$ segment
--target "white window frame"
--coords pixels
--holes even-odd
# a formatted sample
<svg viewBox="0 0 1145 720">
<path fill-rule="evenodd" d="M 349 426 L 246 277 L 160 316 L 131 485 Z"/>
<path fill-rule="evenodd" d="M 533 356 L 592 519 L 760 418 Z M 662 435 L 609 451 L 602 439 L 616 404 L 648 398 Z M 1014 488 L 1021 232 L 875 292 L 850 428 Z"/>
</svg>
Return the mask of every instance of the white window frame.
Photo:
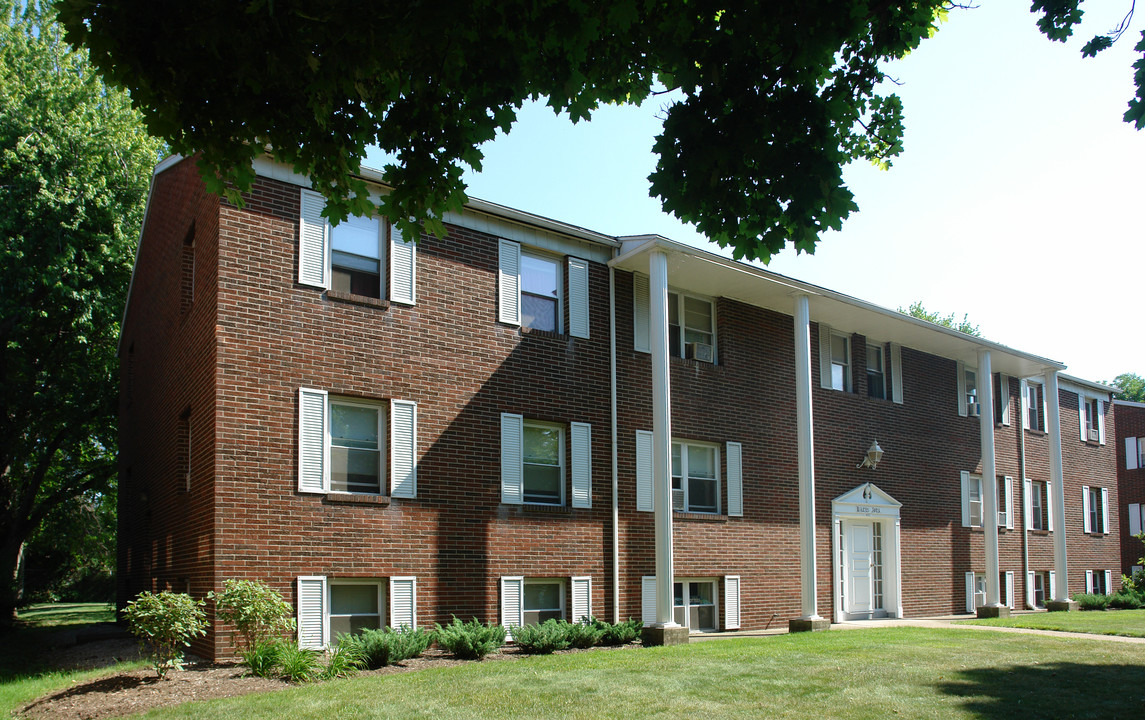
<svg viewBox="0 0 1145 720">
<path fill-rule="evenodd" d="M 387 626 L 388 613 L 387 580 L 378 578 L 343 578 L 329 577 L 326 581 L 326 595 L 324 607 L 324 635 L 328 643 L 335 644 L 338 638 L 333 635 L 332 620 L 336 618 L 347 617 L 355 617 L 359 615 L 335 615 L 333 611 L 333 596 L 335 587 L 362 586 L 374 586 L 376 590 L 378 627 L 380 629 Z"/>
<path fill-rule="evenodd" d="M 1032 379 L 1024 379 L 1021 386 L 1022 392 L 1021 406 L 1022 416 L 1022 425 L 1024 429 L 1046 432 L 1047 415 L 1047 401 L 1044 385 L 1041 381 Z M 1038 405 L 1036 412 L 1038 421 L 1038 427 L 1030 427 L 1030 414 L 1032 405 Z M 1041 395 L 1041 402 L 1037 403 L 1037 397 Z"/>
<path fill-rule="evenodd" d="M 680 471 L 681 488 L 684 494 L 684 512 L 705 514 L 720 515 L 722 508 L 722 500 L 723 480 L 721 472 L 721 462 L 720 445 L 715 443 L 689 440 L 681 438 L 673 438 L 671 445 L 680 447 Z M 715 492 L 716 507 L 714 511 L 692 509 L 690 494 L 690 478 L 687 474 L 689 447 L 711 449 L 713 453 Z M 677 477 L 671 474 L 671 468 L 669 467 L 670 480 L 674 481 Z M 699 480 L 710 481 L 710 478 L 695 478 Z"/>
<path fill-rule="evenodd" d="M 1047 599 L 1052 595 L 1052 591 L 1049 586 L 1048 573 L 1044 571 L 1032 571 L 1030 574 L 1030 581 L 1032 582 L 1031 597 L 1031 604 L 1036 608 L 1045 608 Z M 1039 592 L 1041 596 L 1041 602 L 1038 601 Z"/>
<path fill-rule="evenodd" d="M 567 472 L 565 456 L 566 452 L 566 428 L 564 424 L 522 419 L 522 456 L 521 495 L 523 504 L 556 507 L 563 507 L 566 503 L 566 494 Z M 560 498 L 559 502 L 551 503 L 525 499 L 526 493 L 526 476 L 525 469 L 530 465 L 525 460 L 523 450 L 525 443 L 524 436 L 529 428 L 555 429 L 559 431 L 559 443 L 558 458 L 559 476 Z"/>
<path fill-rule="evenodd" d="M 1108 501 L 1108 488 L 1084 485 L 1083 490 L 1083 532 L 1091 534 L 1108 534 L 1109 530 Z"/>
<path fill-rule="evenodd" d="M 866 363 L 867 385 L 867 396 L 878 399 L 891 399 L 891 394 L 888 379 L 887 364 L 887 359 L 886 344 L 874 341 L 868 338 L 866 347 L 867 353 Z M 878 396 L 871 394 L 871 383 L 870 378 L 873 373 L 881 376 L 882 382 L 882 394 Z M 872 350 L 877 351 L 878 355 L 880 369 L 873 371 L 870 366 L 870 355 Z"/>
<path fill-rule="evenodd" d="M 1079 422 L 1080 438 L 1082 442 L 1092 442 L 1089 438 L 1089 431 L 1092 430 L 1096 436 L 1096 442 L 1101 445 L 1106 443 L 1104 416 L 1106 405 L 1105 399 L 1101 397 L 1078 392 L 1079 403 Z"/>
<path fill-rule="evenodd" d="M 969 519 L 969 527 L 982 527 L 984 523 L 984 498 L 982 476 L 975 474 L 970 474 L 968 488 L 968 502 L 970 510 Z M 977 507 L 977 523 L 974 522 L 975 518 L 975 507 Z M 977 494 L 977 500 L 975 500 L 975 494 Z"/>
<path fill-rule="evenodd" d="M 531 326 L 525 324 L 524 303 L 524 296 L 533 293 L 528 293 L 523 289 L 524 275 L 523 265 L 525 258 L 537 259 L 554 265 L 556 284 L 555 330 L 556 334 L 563 334 L 565 300 L 562 256 L 532 249 L 522 246 L 520 252 L 521 263 L 518 272 L 518 301 L 520 309 L 521 328 L 527 328 Z"/>
<path fill-rule="evenodd" d="M 680 327 L 678 347 L 674 349 L 670 347 L 669 354 L 681 358 L 686 358 L 687 345 L 686 334 L 689 329 L 710 334 L 713 357 L 713 361 L 717 361 L 717 327 L 716 304 L 712 298 L 669 288 L 668 297 L 676 296 L 677 316 L 674 323 L 673 318 L 669 317 L 669 337 L 671 325 Z M 711 327 L 711 332 L 690 328 L 686 325 L 685 298 L 704 302 L 710 307 Z"/>
<path fill-rule="evenodd" d="M 828 367 L 831 373 L 831 388 L 843 392 L 853 392 L 852 366 L 853 362 L 851 336 L 843 333 L 831 331 L 828 346 L 830 353 L 828 360 Z M 843 385 L 842 387 L 835 387 L 834 376 L 834 367 L 841 364 L 835 361 L 833 346 L 835 338 L 843 340 L 845 344 L 845 355 L 846 363 L 841 365 Z"/>
<path fill-rule="evenodd" d="M 328 398 L 328 416 L 331 420 L 327 423 L 325 444 L 327 457 L 331 457 L 335 446 L 332 433 L 334 407 L 339 406 L 369 409 L 375 411 L 378 440 L 378 492 L 373 492 L 350 490 L 335 490 L 332 486 L 332 462 L 327 462 L 325 485 L 330 493 L 349 494 L 384 495 L 386 491 L 388 478 L 387 458 L 388 454 L 387 429 L 389 420 L 383 404 L 336 396 Z"/>
<path fill-rule="evenodd" d="M 522 582 L 521 599 L 521 625 L 536 624 L 541 623 L 529 623 L 524 620 L 527 612 L 542 612 L 556 610 L 560 612 L 559 619 L 567 619 L 567 605 L 566 590 L 567 578 L 561 577 L 544 578 L 538 577 L 525 577 Z M 553 608 L 530 609 L 526 607 L 527 587 L 539 585 L 554 585 L 558 586 L 559 607 Z"/>
<path fill-rule="evenodd" d="M 359 216 L 355 216 L 346 220 L 361 219 L 377 223 L 378 281 L 377 296 L 379 300 L 386 296 L 386 271 L 389 264 L 387 254 L 387 234 L 388 223 L 381 217 L 366 218 Z M 335 252 L 333 246 L 339 227 L 343 227 L 347 221 L 343 221 L 338 227 L 328 223 L 329 248 L 327 259 L 330 286 L 332 290 L 334 285 L 334 270 L 336 266 L 333 260 Z"/>
<path fill-rule="evenodd" d="M 1112 589 L 1112 573 L 1108 570 L 1086 570 L 1086 592 L 1089 594 L 1100 594 L 1109 595 L 1113 594 Z M 1099 583 L 1104 587 L 1098 588 Z M 1101 592 L 1098 592 L 1100 588 Z"/>
<path fill-rule="evenodd" d="M 675 619 L 677 607 L 682 607 L 684 621 L 681 625 L 688 628 L 690 633 L 703 633 L 718 632 L 720 628 L 720 598 L 719 591 L 720 587 L 719 578 L 713 577 L 688 577 L 682 578 L 678 577 L 673 579 L 675 584 L 682 584 L 682 592 L 683 606 L 675 606 L 675 592 L 673 587 L 673 619 Z M 693 606 L 690 602 L 689 583 L 705 583 L 711 585 L 711 591 L 713 614 L 713 627 L 704 629 L 689 626 L 690 618 L 690 610 Z"/>
<path fill-rule="evenodd" d="M 1044 481 L 1029 480 L 1030 495 L 1029 497 L 1030 519 L 1027 527 L 1032 530 L 1045 531 L 1049 530 L 1048 483 Z M 1035 497 L 1039 501 L 1036 506 L 1034 502 Z"/>
</svg>

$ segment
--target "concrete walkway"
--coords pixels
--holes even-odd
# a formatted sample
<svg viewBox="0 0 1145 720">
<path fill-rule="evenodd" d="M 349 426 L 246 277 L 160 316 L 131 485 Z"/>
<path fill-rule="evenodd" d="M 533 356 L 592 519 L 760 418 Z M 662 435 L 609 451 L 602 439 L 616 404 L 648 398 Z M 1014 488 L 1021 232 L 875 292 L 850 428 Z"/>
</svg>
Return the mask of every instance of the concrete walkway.
<svg viewBox="0 0 1145 720">
<path fill-rule="evenodd" d="M 955 621 L 974 619 L 974 614 L 955 615 L 919 618 L 862 620 L 831 624 L 831 630 L 858 630 L 893 627 L 953 628 L 993 632 L 1021 633 L 1068 638 L 1082 638 L 1103 641 L 1145 645 L 1145 638 L 1098 634 L 969 624 L 955 624 Z M 727 632 L 707 634 L 692 634 L 691 641 L 713 640 L 735 637 L 760 637 L 787 634 L 786 624 L 781 622 L 779 626 L 764 630 Z M 1017 616 L 1034 613 L 1013 613 Z"/>
</svg>

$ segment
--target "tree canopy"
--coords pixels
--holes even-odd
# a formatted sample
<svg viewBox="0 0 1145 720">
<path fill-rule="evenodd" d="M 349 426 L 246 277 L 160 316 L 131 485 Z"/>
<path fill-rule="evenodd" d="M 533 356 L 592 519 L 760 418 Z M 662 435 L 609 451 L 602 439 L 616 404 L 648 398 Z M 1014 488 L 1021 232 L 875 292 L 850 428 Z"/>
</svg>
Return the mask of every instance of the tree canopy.
<svg viewBox="0 0 1145 720">
<path fill-rule="evenodd" d="M 898 312 L 936 324 L 944 326 L 975 337 L 980 337 L 981 333 L 978 326 L 969 322 L 967 313 L 961 320 L 956 319 L 954 312 L 944 316 L 937 312 L 928 311 L 923 305 L 921 301 L 915 301 L 906 309 L 899 307 Z"/>
<path fill-rule="evenodd" d="M 1145 378 L 1135 373 L 1122 373 L 1114 378 L 1108 384 L 1121 388 L 1120 392 L 1114 394 L 1114 399 L 1145 403 Z"/>
<path fill-rule="evenodd" d="M 114 491 L 118 381 L 116 349 L 119 326 L 151 170 L 158 157 L 159 141 L 150 138 L 124 92 L 108 88 L 87 62 L 86 52 L 75 52 L 64 41 L 47 3 L 0 0 L 0 193 L 0 365 L 3 375 L 0 385 L 0 623 L 11 621 L 19 589 L 20 558 L 25 544 L 49 514 L 84 497 Z"/>
</svg>

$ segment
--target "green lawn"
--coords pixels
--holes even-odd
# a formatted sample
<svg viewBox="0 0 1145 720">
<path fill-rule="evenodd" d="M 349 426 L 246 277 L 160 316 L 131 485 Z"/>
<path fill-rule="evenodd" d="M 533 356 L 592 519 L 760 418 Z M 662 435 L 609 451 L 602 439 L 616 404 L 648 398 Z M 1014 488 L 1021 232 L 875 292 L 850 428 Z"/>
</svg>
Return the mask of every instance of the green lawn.
<svg viewBox="0 0 1145 720">
<path fill-rule="evenodd" d="M 145 717 L 190 719 L 333 718 L 650 718 L 960 718 L 1137 717 L 1145 703 L 1145 647 L 1120 643 L 955 629 L 891 628 L 709 641 L 682 647 L 609 651 L 532 658 L 509 662 L 485 662 L 405 674 L 355 678 L 283 691 L 156 710 Z"/>
<path fill-rule="evenodd" d="M 1113 610 L 1105 611 L 1050 612 L 1018 615 L 1003 619 L 1002 618 L 959 621 L 966 624 L 1029 628 L 1069 632 L 1127 636 L 1132 637 L 1145 637 L 1145 610 Z"/>
<path fill-rule="evenodd" d="M 93 678 L 120 670 L 142 666 L 141 662 L 127 663 L 104 669 L 73 672 L 52 671 L 45 656 L 40 652 L 46 645 L 48 637 L 55 633 L 100 622 L 109 622 L 115 619 L 114 608 L 104 603 L 38 604 L 19 612 L 20 626 L 12 632 L 0 634 L 0 718 L 7 718 L 15 711 L 37 697 L 67 686 L 75 681 Z"/>
</svg>

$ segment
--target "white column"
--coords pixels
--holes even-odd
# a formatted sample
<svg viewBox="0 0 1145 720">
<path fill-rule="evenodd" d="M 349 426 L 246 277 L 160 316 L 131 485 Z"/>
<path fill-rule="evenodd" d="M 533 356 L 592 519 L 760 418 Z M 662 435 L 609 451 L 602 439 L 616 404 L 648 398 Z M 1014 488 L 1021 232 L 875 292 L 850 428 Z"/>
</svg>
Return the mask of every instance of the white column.
<svg viewBox="0 0 1145 720">
<path fill-rule="evenodd" d="M 653 434 L 653 489 L 655 541 L 656 601 L 656 627 L 676 627 L 673 617 L 673 544 L 672 529 L 671 454 L 670 379 L 668 341 L 668 302 L 667 257 L 663 251 L 655 250 L 650 254 L 649 265 L 650 287 L 650 333 L 652 376 Z"/>
<path fill-rule="evenodd" d="M 983 506 L 983 525 L 985 545 L 986 605 L 990 607 L 1000 607 L 998 532 L 998 490 L 995 455 L 993 397 L 991 356 L 988 349 L 978 348 L 977 386 L 980 408 L 979 412 Z"/>
<path fill-rule="evenodd" d="M 812 401 L 809 298 L 805 295 L 797 295 L 795 299 L 794 327 L 796 372 L 797 446 L 799 493 L 801 591 L 801 611 L 803 620 L 822 620 L 817 611 L 814 477 L 814 456 Z"/>
<path fill-rule="evenodd" d="M 1063 473 L 1061 447 L 1060 418 L 1060 410 L 1057 371 L 1048 369 L 1044 375 L 1044 383 L 1043 388 L 1048 409 L 1046 421 L 1046 428 L 1050 442 L 1050 481 L 1052 488 L 1053 501 L 1050 510 L 1053 514 L 1053 531 L 1055 586 L 1052 591 L 1054 601 L 1065 601 L 1069 599 L 1068 588 L 1065 510 L 1065 497 L 1063 489 Z"/>
</svg>

